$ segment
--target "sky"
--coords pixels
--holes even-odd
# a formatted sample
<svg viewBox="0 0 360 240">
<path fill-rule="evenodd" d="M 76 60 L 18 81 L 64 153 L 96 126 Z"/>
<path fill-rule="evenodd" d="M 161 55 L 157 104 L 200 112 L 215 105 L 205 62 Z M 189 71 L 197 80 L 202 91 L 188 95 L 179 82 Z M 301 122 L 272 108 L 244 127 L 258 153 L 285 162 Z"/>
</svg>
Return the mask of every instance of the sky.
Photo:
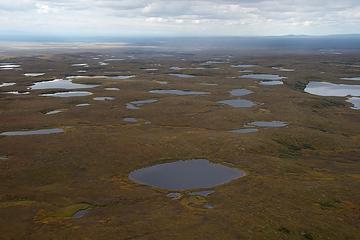
<svg viewBox="0 0 360 240">
<path fill-rule="evenodd" d="M 0 0 L 0 35 L 53 35 L 76 36 L 265 36 L 288 35 L 303 35 L 354 34 L 360 33 L 360 0 L 236 0 L 133 0 Z"/>
</svg>

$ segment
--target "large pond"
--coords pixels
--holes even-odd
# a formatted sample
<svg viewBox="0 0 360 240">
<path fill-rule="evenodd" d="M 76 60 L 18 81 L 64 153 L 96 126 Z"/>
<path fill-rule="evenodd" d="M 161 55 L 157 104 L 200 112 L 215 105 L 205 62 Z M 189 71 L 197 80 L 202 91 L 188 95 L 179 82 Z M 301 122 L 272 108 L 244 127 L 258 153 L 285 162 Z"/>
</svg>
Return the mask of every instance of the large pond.
<svg viewBox="0 0 360 240">
<path fill-rule="evenodd" d="M 168 190 L 177 191 L 192 189 L 206 189 L 221 185 L 243 176 L 246 174 L 242 171 L 236 168 L 232 168 L 219 164 L 212 163 L 205 159 L 193 159 L 191 160 L 181 160 L 173 162 L 160 164 L 136 170 L 129 174 L 129 179 L 137 183 Z"/>
<path fill-rule="evenodd" d="M 28 87 L 33 90 L 55 89 L 80 89 L 93 88 L 99 86 L 99 85 L 82 84 L 74 83 L 70 80 L 58 79 L 54 79 L 56 80 L 46 81 L 37 82 L 32 85 L 32 86 Z"/>
<path fill-rule="evenodd" d="M 331 83 L 327 82 L 322 82 L 310 81 L 304 90 L 305 92 L 316 95 L 321 96 L 335 96 L 339 97 L 354 96 L 360 96 L 360 85 L 340 84 Z"/>
</svg>

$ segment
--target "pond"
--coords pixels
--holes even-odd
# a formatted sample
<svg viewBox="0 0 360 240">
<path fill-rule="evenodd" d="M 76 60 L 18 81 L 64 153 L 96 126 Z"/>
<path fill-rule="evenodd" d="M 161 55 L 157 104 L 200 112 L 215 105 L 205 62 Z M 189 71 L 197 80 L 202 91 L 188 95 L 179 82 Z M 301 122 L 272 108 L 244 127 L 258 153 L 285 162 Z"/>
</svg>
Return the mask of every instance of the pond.
<svg viewBox="0 0 360 240">
<path fill-rule="evenodd" d="M 71 80 L 57 79 L 53 79 L 55 80 L 46 81 L 36 82 L 31 86 L 30 85 L 29 89 L 34 90 L 57 89 L 79 89 L 94 88 L 100 85 L 81 84 L 75 83 L 74 84 Z"/>
<path fill-rule="evenodd" d="M 129 174 L 129 179 L 137 183 L 168 190 L 175 191 L 194 189 L 206 189 L 227 183 L 238 178 L 245 176 L 244 172 L 238 169 L 225 166 L 220 164 L 212 163 L 206 159 L 193 159 L 189 160 L 181 160 L 173 162 L 165 163 L 160 164 L 136 170 Z"/>
<path fill-rule="evenodd" d="M 243 96 L 248 95 L 253 93 L 253 91 L 246 89 L 234 89 L 230 91 L 230 94 L 233 96 Z"/>
<path fill-rule="evenodd" d="M 157 102 L 159 100 L 153 99 L 147 99 L 145 100 L 132 101 L 132 102 L 126 104 L 126 108 L 129 109 L 140 109 L 140 107 L 146 104 L 149 104 Z"/>
<path fill-rule="evenodd" d="M 169 74 L 170 76 L 174 76 L 180 78 L 194 78 L 195 76 L 194 75 L 184 74 Z"/>
<path fill-rule="evenodd" d="M 288 125 L 288 123 L 280 121 L 255 121 L 248 124 L 250 125 L 260 127 L 269 127 L 271 128 L 284 127 Z"/>
<path fill-rule="evenodd" d="M 340 84 L 331 83 L 327 82 L 322 82 L 310 81 L 304 90 L 306 92 L 314 95 L 323 96 L 335 96 L 339 97 L 354 96 L 360 96 L 360 85 Z"/>
<path fill-rule="evenodd" d="M 357 110 L 360 110 L 360 97 L 351 97 L 346 100 L 346 101 L 352 104 L 354 105 L 350 108 Z"/>
<path fill-rule="evenodd" d="M 46 129 L 32 130 L 14 131 L 4 132 L 0 133 L 0 136 L 20 136 L 37 135 L 45 135 L 52 134 L 63 133 L 64 131 L 63 129 L 59 128 L 52 128 L 50 129 Z"/>
<path fill-rule="evenodd" d="M 67 92 L 58 92 L 54 93 L 42 94 L 39 96 L 52 97 L 58 97 L 62 98 L 73 97 L 78 97 L 89 96 L 93 94 L 93 93 L 85 91 L 71 91 Z"/>
<path fill-rule="evenodd" d="M 148 92 L 152 93 L 161 94 L 165 94 L 182 95 L 206 95 L 210 93 L 208 92 L 193 91 L 189 90 L 174 90 L 176 89 L 168 90 L 163 90 L 159 89 L 161 90 L 152 90 Z"/>
<path fill-rule="evenodd" d="M 218 103 L 227 105 L 238 108 L 248 108 L 252 107 L 256 105 L 254 102 L 248 100 L 240 99 L 232 99 L 228 100 L 218 101 Z"/>
</svg>

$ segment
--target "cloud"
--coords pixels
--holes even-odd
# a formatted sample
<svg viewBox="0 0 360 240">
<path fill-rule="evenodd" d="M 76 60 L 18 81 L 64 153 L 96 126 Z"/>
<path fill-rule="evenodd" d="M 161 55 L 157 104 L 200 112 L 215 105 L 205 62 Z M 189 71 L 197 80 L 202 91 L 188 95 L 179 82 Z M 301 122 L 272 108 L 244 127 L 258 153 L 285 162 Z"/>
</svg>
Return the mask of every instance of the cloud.
<svg viewBox="0 0 360 240">
<path fill-rule="evenodd" d="M 129 35 L 134 34 L 193 35 L 268 35 L 291 34 L 318 34 L 351 33 L 360 32 L 360 1 L 356 0 L 329 1 L 325 0 L 209 0 L 110 0 L 20 0 L 14 1 L 0 0 L 0 34 L 12 31 L 49 34 L 68 34 L 72 33 L 93 35 Z"/>
</svg>

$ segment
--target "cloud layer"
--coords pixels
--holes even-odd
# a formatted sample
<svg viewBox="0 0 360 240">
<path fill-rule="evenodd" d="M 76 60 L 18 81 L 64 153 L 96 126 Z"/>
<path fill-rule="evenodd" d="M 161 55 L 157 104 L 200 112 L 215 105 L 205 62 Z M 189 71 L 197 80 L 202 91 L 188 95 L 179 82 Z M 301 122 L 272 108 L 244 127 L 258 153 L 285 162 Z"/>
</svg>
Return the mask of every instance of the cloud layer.
<svg viewBox="0 0 360 240">
<path fill-rule="evenodd" d="M 143 35 L 271 35 L 298 34 L 327 34 L 360 33 L 360 0 L 342 0 L 337 2 L 325 0 L 199 0 L 192 1 L 188 0 L 55 0 L 18 0 L 14 1 L 0 0 L 0 33 L 54 34 L 61 35 L 107 35 L 120 36 Z"/>
</svg>

